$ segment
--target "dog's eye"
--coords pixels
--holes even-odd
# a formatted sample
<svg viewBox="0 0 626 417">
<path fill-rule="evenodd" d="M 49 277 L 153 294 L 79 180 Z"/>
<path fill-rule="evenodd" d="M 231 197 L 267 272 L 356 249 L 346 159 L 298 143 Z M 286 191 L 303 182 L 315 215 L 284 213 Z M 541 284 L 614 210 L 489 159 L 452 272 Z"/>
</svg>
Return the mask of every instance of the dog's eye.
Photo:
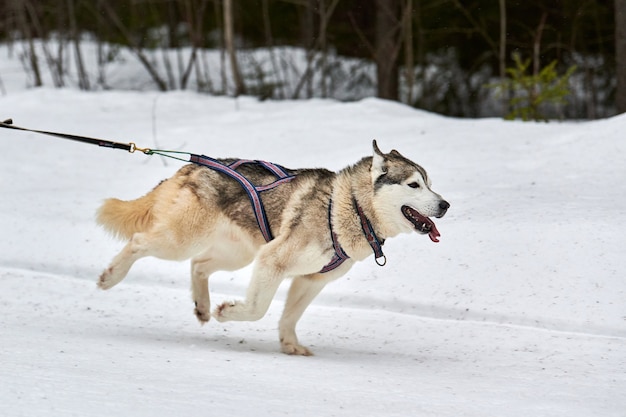
<svg viewBox="0 0 626 417">
<path fill-rule="evenodd" d="M 408 186 L 415 189 L 415 188 L 419 188 L 420 187 L 419 183 L 415 182 L 411 182 L 413 183 L 409 183 Z"/>
</svg>

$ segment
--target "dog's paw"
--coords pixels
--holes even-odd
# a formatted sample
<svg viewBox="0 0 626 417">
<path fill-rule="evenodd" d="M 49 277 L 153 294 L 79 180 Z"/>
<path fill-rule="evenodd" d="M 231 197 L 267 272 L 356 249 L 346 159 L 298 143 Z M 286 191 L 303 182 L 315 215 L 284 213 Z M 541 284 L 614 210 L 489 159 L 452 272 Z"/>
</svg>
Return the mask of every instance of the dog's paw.
<svg viewBox="0 0 626 417">
<path fill-rule="evenodd" d="M 201 324 L 204 324 L 209 321 L 211 317 L 210 308 L 211 307 L 199 306 L 197 302 L 195 304 L 194 313 L 197 318 Z"/>
<path fill-rule="evenodd" d="M 109 289 L 114 286 L 117 282 L 113 279 L 113 269 L 114 268 L 110 267 L 103 271 L 98 280 L 97 285 L 100 289 L 105 290 Z"/>
<path fill-rule="evenodd" d="M 212 314 L 215 319 L 220 322 L 224 322 L 228 321 L 233 320 L 234 315 L 237 308 L 241 303 L 238 301 L 228 301 L 224 302 L 214 309 L 213 314 Z"/>
<path fill-rule="evenodd" d="M 285 353 L 289 355 L 312 356 L 313 352 L 307 348 L 303 346 L 296 343 L 289 343 L 281 342 L 281 352 Z"/>
</svg>

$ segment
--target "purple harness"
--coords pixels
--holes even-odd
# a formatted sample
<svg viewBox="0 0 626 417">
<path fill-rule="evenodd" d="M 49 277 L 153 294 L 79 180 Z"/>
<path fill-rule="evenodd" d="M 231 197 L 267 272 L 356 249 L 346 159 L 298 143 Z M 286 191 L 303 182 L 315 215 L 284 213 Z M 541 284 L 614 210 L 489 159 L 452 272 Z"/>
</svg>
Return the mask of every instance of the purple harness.
<svg viewBox="0 0 626 417">
<path fill-rule="evenodd" d="M 340 266 L 345 260 L 349 259 L 349 257 L 342 248 L 339 243 L 336 234 L 333 230 L 332 225 L 331 208 L 332 210 L 332 198 L 329 203 L 328 215 L 329 227 L 331 234 L 332 241 L 335 252 L 332 259 L 327 265 L 323 267 L 320 273 L 323 273 L 331 271 Z"/>
<path fill-rule="evenodd" d="M 288 174 L 283 166 L 264 161 L 240 159 L 226 165 L 213 158 L 203 155 L 190 154 L 190 162 L 201 165 L 222 173 L 236 180 L 248 194 L 260 231 L 267 242 L 274 240 L 263 204 L 260 196 L 261 192 L 269 190 L 294 179 L 295 175 Z M 386 260 L 381 247 L 384 241 L 379 241 L 369 221 L 354 198 L 353 203 L 359 216 L 364 235 L 374 252 L 377 264 L 381 266 L 385 264 Z M 276 181 L 262 186 L 255 186 L 244 176 L 235 170 L 243 164 L 253 164 L 261 166 L 276 176 Z M 320 274 L 334 270 L 349 258 L 339 243 L 336 234 L 333 230 L 331 217 L 332 203 L 332 198 L 329 204 L 328 215 L 330 232 L 335 253 L 329 263 L 320 270 Z M 377 262 L 380 257 L 385 258 L 382 263 Z"/>
<path fill-rule="evenodd" d="M 292 180 L 296 177 L 288 174 L 283 167 L 266 161 L 250 160 L 237 160 L 228 165 L 225 165 L 215 159 L 202 155 L 191 154 L 190 162 L 205 166 L 212 169 L 225 174 L 238 181 L 247 193 L 252 205 L 253 209 L 260 231 L 267 242 L 273 240 L 273 237 L 263 204 L 259 194 L 264 191 L 272 189 L 280 185 Z M 238 167 L 245 164 L 255 164 L 263 167 L 276 176 L 277 180 L 267 185 L 261 186 L 254 186 L 246 177 L 235 171 Z"/>
</svg>

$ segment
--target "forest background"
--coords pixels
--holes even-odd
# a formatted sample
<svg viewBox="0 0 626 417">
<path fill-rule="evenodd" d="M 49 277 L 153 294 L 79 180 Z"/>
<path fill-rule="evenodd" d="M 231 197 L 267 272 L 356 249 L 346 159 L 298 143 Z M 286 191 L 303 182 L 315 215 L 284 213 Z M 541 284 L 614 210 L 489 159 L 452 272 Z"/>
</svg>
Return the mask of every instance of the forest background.
<svg viewBox="0 0 626 417">
<path fill-rule="evenodd" d="M 626 111 L 626 0 L 260 0 L 5 0 L 0 3 L 0 41 L 9 46 L 10 53 L 18 55 L 32 87 L 50 84 L 59 88 L 74 84 L 84 90 L 116 88 L 107 76 L 107 67 L 126 58 L 136 60 L 151 79 L 150 87 L 161 90 L 192 89 L 211 94 L 257 96 L 261 99 L 299 99 L 320 97 L 354 101 L 369 95 L 399 101 L 418 108 L 456 117 L 506 116 L 521 101 L 541 107 L 538 113 L 515 113 L 513 117 L 598 119 Z M 96 75 L 85 70 L 85 59 L 97 60 L 99 70 Z M 127 86 L 138 89 L 148 88 L 144 84 Z M 5 93 L 0 73 L 0 90 Z"/>
</svg>

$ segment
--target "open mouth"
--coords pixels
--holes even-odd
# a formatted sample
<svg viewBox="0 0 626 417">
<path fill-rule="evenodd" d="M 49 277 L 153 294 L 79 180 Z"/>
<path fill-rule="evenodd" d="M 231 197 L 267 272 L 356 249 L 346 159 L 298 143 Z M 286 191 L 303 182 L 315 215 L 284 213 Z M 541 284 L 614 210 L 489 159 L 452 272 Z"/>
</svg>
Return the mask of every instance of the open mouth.
<svg viewBox="0 0 626 417">
<path fill-rule="evenodd" d="M 433 221 L 429 218 L 422 215 L 414 209 L 408 206 L 404 205 L 401 209 L 404 216 L 413 224 L 416 231 L 422 234 L 428 234 L 430 239 L 434 242 L 439 242 L 438 238 L 440 235 Z"/>
</svg>

